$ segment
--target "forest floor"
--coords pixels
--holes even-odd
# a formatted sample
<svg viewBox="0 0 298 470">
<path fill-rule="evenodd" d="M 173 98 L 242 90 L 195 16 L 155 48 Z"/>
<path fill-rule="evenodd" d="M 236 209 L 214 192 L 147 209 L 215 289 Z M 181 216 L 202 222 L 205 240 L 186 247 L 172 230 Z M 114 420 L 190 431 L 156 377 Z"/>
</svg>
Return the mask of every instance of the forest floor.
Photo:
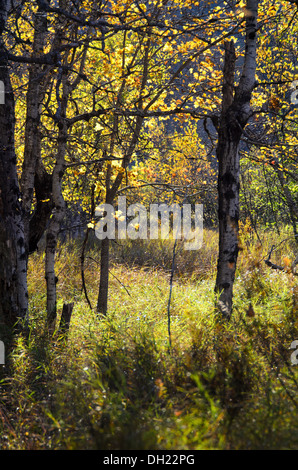
<svg viewBox="0 0 298 470">
<path fill-rule="evenodd" d="M 58 275 L 58 310 L 60 315 L 63 302 L 75 302 L 68 337 L 60 335 L 58 331 L 50 339 L 45 329 L 46 289 L 44 275 L 44 253 L 36 253 L 30 258 L 29 273 L 30 313 L 30 334 L 17 336 L 5 366 L 1 366 L 0 399 L 0 449 L 74 449 L 133 450 L 261 449 L 297 449 L 298 365 L 293 364 L 292 342 L 298 339 L 298 297 L 297 276 L 289 271 L 296 248 L 289 230 L 279 235 L 273 232 L 261 232 L 258 240 L 248 225 L 241 228 L 241 247 L 234 291 L 234 311 L 230 322 L 223 322 L 214 311 L 214 289 L 217 254 L 217 232 L 205 230 L 203 248 L 197 252 L 187 252 L 178 246 L 170 310 L 168 306 L 173 243 L 169 242 L 132 242 L 113 246 L 109 296 L 109 309 L 107 317 L 98 317 L 95 312 L 98 288 L 100 251 L 96 242 L 90 246 L 85 259 L 85 275 L 87 292 L 93 309 L 89 308 L 82 287 L 80 267 L 81 243 L 69 242 L 59 247 L 56 267 Z M 272 262 L 289 268 L 288 272 L 272 270 L 264 261 L 273 244 Z"/>
</svg>

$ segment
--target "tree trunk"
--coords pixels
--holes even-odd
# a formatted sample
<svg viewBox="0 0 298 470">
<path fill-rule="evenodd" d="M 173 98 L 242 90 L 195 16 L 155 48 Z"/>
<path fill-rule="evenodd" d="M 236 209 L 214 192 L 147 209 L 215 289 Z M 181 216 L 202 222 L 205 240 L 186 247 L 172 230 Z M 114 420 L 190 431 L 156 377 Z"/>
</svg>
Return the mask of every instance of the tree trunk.
<svg viewBox="0 0 298 470">
<path fill-rule="evenodd" d="M 109 271 L 110 241 L 107 237 L 101 241 L 101 252 L 100 275 L 100 281 L 97 305 L 97 313 L 105 315 L 107 314 L 108 302 Z M 119 172 L 115 179 L 114 183 L 110 186 L 110 165 L 107 170 L 106 181 L 106 198 L 105 203 L 112 205 L 123 178 L 123 171 Z M 122 162 L 122 168 L 126 169 L 129 163 L 136 145 L 138 141 L 139 135 L 143 121 L 143 117 L 138 117 L 134 134 L 131 141 L 129 149 Z"/>
<path fill-rule="evenodd" d="M 110 240 L 106 238 L 102 240 L 101 247 L 101 252 L 100 275 L 100 282 L 98 299 L 97 306 L 97 312 L 100 314 L 106 315 L 107 311 L 108 303 L 108 297 L 109 275 L 109 262 Z"/>
<path fill-rule="evenodd" d="M 74 305 L 74 303 L 70 303 L 68 304 L 64 304 L 63 306 L 60 323 L 59 328 L 60 333 L 64 335 L 66 335 L 69 329 L 70 325 L 71 317 Z"/>
<path fill-rule="evenodd" d="M 48 330 L 52 333 L 55 327 L 57 312 L 56 285 L 58 281 L 55 272 L 55 257 L 58 237 L 65 214 L 66 210 L 66 206 L 62 191 L 62 181 L 65 171 L 65 158 L 67 147 L 67 142 L 69 129 L 67 122 L 67 108 L 70 95 L 79 83 L 81 77 L 78 77 L 71 83 L 68 76 L 64 74 L 62 68 L 59 67 L 56 85 L 57 111 L 55 116 L 59 130 L 58 132 L 56 161 L 52 176 L 52 198 L 54 208 L 47 231 L 46 240 L 46 249 L 45 274 L 47 286 L 47 324 Z M 56 35 L 57 44 L 62 44 L 64 33 L 64 25 L 62 19 Z M 69 52 L 64 55 L 64 63 L 70 66 L 74 64 L 68 62 Z M 60 0 L 58 7 L 65 8 L 64 0 Z M 83 55 L 81 62 L 81 70 L 84 65 L 86 55 Z M 60 99 L 60 83 L 62 86 L 62 95 Z"/>
<path fill-rule="evenodd" d="M 31 64 L 29 68 L 29 72 L 28 89 L 26 99 L 27 109 L 26 114 L 25 137 L 24 156 L 22 168 L 21 182 L 21 186 L 24 214 L 24 219 L 25 239 L 27 252 L 29 251 L 30 225 L 30 221 L 35 182 L 35 177 L 37 161 L 41 154 L 40 114 L 40 107 L 43 96 L 42 88 L 43 64 Z M 34 18 L 34 28 L 33 57 L 40 57 L 44 52 L 45 41 L 47 32 L 47 21 L 46 14 L 41 11 L 39 6 Z"/>
<path fill-rule="evenodd" d="M 107 314 L 108 300 L 109 274 L 109 261 L 110 245 L 110 241 L 108 236 L 101 241 L 101 252 L 100 275 L 100 281 L 98 297 L 97 306 L 97 313 L 105 315 Z M 112 204 L 114 197 L 111 193 L 110 181 L 111 173 L 111 166 L 109 163 L 108 165 L 106 177 L 106 204 Z M 115 127 L 118 126 L 118 122 L 115 117 L 116 126 L 114 125 L 114 132 L 116 132 Z M 113 145 L 112 142 L 111 151 Z"/>
<path fill-rule="evenodd" d="M 52 186 L 52 176 L 46 171 L 40 156 L 37 159 L 35 178 L 35 184 L 36 206 L 33 215 L 31 215 L 29 229 L 29 254 L 34 252 L 37 250 L 38 244 L 45 231 L 51 214 L 53 209 Z"/>
<path fill-rule="evenodd" d="M 250 101 L 255 82 L 256 58 L 256 40 L 257 14 L 258 0 L 248 0 L 246 10 L 246 42 L 244 64 L 238 87 L 234 90 L 235 58 L 235 50 L 233 41 L 225 44 L 225 57 L 223 91 L 222 108 L 218 133 L 217 155 L 219 168 L 218 179 L 218 197 L 219 203 L 218 207 L 219 227 L 219 250 L 215 291 L 217 295 L 217 304 L 220 311 L 225 318 L 229 319 L 232 312 L 233 287 L 238 253 L 239 193 L 239 183 L 240 169 L 238 149 L 243 130 L 251 114 Z"/>
<path fill-rule="evenodd" d="M 117 192 L 121 185 L 124 172 L 127 168 L 139 140 L 141 129 L 144 121 L 144 117 L 141 112 L 135 121 L 135 125 L 132 129 L 132 133 L 129 145 L 123 157 L 122 164 L 122 171 L 119 171 L 112 185 L 110 179 L 110 165 L 108 168 L 106 178 L 106 204 L 113 204 Z M 110 242 L 108 238 L 102 240 L 101 261 L 100 283 L 97 306 L 97 313 L 107 314 L 108 298 L 109 270 L 109 256 Z M 118 113 L 121 109 L 122 103 L 122 95 L 126 82 L 125 75 L 118 94 L 114 116 L 113 128 L 110 146 L 110 154 L 113 155 L 116 136 L 119 136 L 119 118 Z M 143 66 L 142 81 L 138 103 L 138 110 L 142 112 L 143 110 L 143 94 L 147 83 L 148 77 L 149 53 L 151 43 L 149 39 L 146 43 L 143 61 Z"/>
<path fill-rule="evenodd" d="M 10 2 L 6 1 L 0 1 L 0 80 L 3 84 L 5 92 L 5 103 L 0 105 L 0 300 L 0 322 L 12 326 L 19 320 L 27 320 L 28 304 L 27 277 L 26 255 L 24 233 L 23 214 L 21 202 L 21 195 L 18 182 L 16 162 L 14 133 L 15 129 L 15 112 L 14 97 L 9 75 L 9 71 L 2 39 L 2 35 L 5 25 Z"/>
<path fill-rule="evenodd" d="M 59 124 L 58 146 L 56 162 L 52 178 L 52 190 L 54 206 L 54 211 L 51 218 L 46 237 L 46 250 L 45 273 L 47 288 L 47 323 L 49 331 L 53 332 L 54 331 L 57 314 L 56 287 L 58 280 L 55 273 L 55 256 L 59 232 L 65 213 L 65 203 L 62 192 L 62 179 L 65 169 L 65 159 L 68 130 L 67 125 L 65 120 L 67 99 L 65 99 L 62 115 L 63 117 Z"/>
<path fill-rule="evenodd" d="M 21 186 L 23 197 L 23 206 L 25 210 L 25 226 L 26 244 L 29 254 L 36 251 L 39 242 L 46 229 L 51 214 L 54 206 L 52 196 L 52 175 L 47 172 L 41 158 L 40 107 L 44 100 L 46 91 L 52 79 L 51 74 L 51 66 L 46 68 L 41 64 L 32 64 L 29 68 L 29 76 L 27 98 L 27 109 L 25 133 L 25 146 L 21 180 Z M 33 57 L 38 57 L 43 55 L 46 41 L 47 30 L 47 14 L 45 10 L 46 5 L 49 4 L 49 0 L 45 0 L 43 4 L 39 2 L 38 9 L 35 15 L 34 22 L 34 30 Z M 52 44 L 51 51 L 55 51 L 61 44 L 61 32 L 58 28 L 54 37 Z M 35 209 L 33 214 L 31 214 L 34 189 L 35 189 L 36 204 Z"/>
<path fill-rule="evenodd" d="M 217 270 L 216 291 L 219 295 L 219 307 L 224 316 L 229 317 L 232 309 L 232 294 L 238 251 L 238 231 L 239 209 L 239 158 L 238 149 L 241 133 L 237 122 L 231 109 L 233 101 L 235 62 L 236 61 L 234 43 L 230 42 L 225 44 L 225 54 L 224 77 L 222 111 L 218 137 L 217 157 L 219 166 L 218 171 L 218 187 L 219 205 L 218 209 L 219 225 L 219 254 Z"/>
</svg>

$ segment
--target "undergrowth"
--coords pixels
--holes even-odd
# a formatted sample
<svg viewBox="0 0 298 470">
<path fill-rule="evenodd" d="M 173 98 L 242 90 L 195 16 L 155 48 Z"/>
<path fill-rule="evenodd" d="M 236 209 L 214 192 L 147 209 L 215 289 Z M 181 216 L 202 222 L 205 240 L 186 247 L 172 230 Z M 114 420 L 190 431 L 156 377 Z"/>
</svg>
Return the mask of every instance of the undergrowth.
<svg viewBox="0 0 298 470">
<path fill-rule="evenodd" d="M 1 366 L 0 443 L 2 449 L 176 449 L 296 449 L 298 444 L 297 415 L 297 367 L 291 363 L 291 343 L 298 338 L 297 297 L 297 278 L 289 272 L 271 270 L 264 262 L 272 246 L 277 246 L 272 255 L 277 264 L 288 263 L 296 250 L 288 232 L 280 236 L 263 233 L 260 244 L 248 224 L 241 226 L 241 249 L 235 283 L 234 309 L 231 321 L 226 323 L 215 313 L 213 292 L 217 253 L 216 232 L 205 231 L 205 241 L 201 252 L 178 252 L 170 310 L 171 348 L 169 344 L 167 309 L 172 252 L 172 244 L 168 242 L 158 244 L 146 243 L 113 245 L 108 316 L 99 317 L 89 308 L 83 293 L 80 272 L 80 243 L 71 241 L 60 247 L 57 260 L 59 312 L 64 302 L 72 301 L 75 305 L 68 335 L 48 337 L 45 327 L 45 306 L 44 253 L 31 256 L 29 269 L 30 313 L 30 334 L 16 336 L 5 366 Z M 99 254 L 97 244 L 91 243 L 85 259 L 85 278 L 91 305 L 96 306 Z"/>
</svg>

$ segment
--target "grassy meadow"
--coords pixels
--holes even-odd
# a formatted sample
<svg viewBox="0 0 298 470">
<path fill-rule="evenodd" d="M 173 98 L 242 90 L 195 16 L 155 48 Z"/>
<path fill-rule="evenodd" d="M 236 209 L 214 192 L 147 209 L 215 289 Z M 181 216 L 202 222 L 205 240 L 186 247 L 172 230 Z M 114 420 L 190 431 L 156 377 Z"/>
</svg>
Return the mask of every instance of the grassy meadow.
<svg viewBox="0 0 298 470">
<path fill-rule="evenodd" d="M 241 248 L 235 284 L 233 317 L 229 323 L 223 322 L 214 311 L 214 289 L 217 255 L 217 235 L 215 231 L 204 229 L 204 244 L 199 252 L 185 251 L 178 245 L 169 317 L 168 306 L 173 248 L 172 241 L 113 243 L 109 295 L 109 311 L 107 317 L 98 317 L 95 312 L 98 288 L 100 251 L 97 241 L 91 242 L 85 258 L 85 279 L 92 310 L 88 307 L 82 287 L 80 268 L 81 243 L 73 240 L 59 247 L 56 267 L 58 278 L 58 309 L 60 314 L 64 302 L 75 302 L 68 336 L 60 335 L 58 330 L 50 339 L 45 330 L 46 290 L 44 275 L 44 253 L 36 253 L 31 257 L 29 266 L 30 334 L 16 336 L 5 366 L 1 366 L 0 399 L 0 448 L 29 450 L 48 449 L 158 450 L 245 449 L 294 449 L 298 447 L 297 408 L 298 365 L 291 364 L 291 343 L 298 338 L 297 278 L 291 273 L 270 269 L 264 261 L 273 244 L 272 262 L 289 266 L 296 250 L 289 230 L 279 235 L 274 232 L 262 232 L 259 241 L 248 224 L 241 227 Z"/>
</svg>

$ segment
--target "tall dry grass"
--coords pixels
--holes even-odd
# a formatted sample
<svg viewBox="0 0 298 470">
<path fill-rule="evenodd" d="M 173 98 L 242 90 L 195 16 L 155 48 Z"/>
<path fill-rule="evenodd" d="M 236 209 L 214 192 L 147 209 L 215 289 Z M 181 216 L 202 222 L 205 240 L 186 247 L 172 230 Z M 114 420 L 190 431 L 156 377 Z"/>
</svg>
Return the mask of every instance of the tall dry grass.
<svg viewBox="0 0 298 470">
<path fill-rule="evenodd" d="M 88 306 L 82 290 L 80 271 L 80 243 L 73 242 L 60 246 L 57 258 L 59 313 L 64 302 L 74 301 L 75 305 L 68 337 L 48 337 L 45 330 L 45 304 L 44 253 L 32 255 L 29 267 L 29 281 L 31 328 L 29 337 L 18 336 L 9 358 L 9 370 L 2 371 L 0 411 L 0 444 L 2 449 L 290 449 L 297 448 L 298 436 L 296 425 L 297 401 L 297 367 L 291 363 L 291 342 L 298 338 L 297 303 L 297 278 L 289 273 L 271 270 L 264 261 L 273 244 L 272 260 L 279 265 L 294 256 L 295 248 L 287 230 L 279 237 L 273 233 L 262 233 L 261 244 L 247 223 L 241 227 L 241 246 L 235 284 L 233 317 L 229 323 L 223 322 L 214 310 L 214 287 L 217 253 L 217 236 L 215 231 L 205 231 L 204 244 L 199 253 L 178 251 L 170 309 L 171 344 L 169 348 L 168 314 L 169 284 L 174 242 L 113 244 L 108 315 L 100 318 Z M 85 268 L 86 285 L 92 306 L 96 305 L 99 276 L 99 247 L 93 240 L 86 255 Z M 250 303 L 255 316 L 247 316 Z"/>
</svg>

